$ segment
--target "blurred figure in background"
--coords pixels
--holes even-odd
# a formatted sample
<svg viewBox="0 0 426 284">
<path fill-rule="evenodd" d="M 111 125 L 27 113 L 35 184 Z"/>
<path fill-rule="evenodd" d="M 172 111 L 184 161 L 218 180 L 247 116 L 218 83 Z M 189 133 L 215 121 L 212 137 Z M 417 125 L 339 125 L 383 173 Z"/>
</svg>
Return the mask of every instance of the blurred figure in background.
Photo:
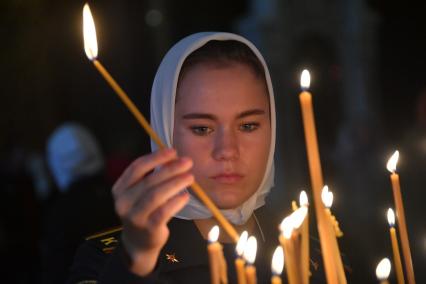
<svg viewBox="0 0 426 284">
<path fill-rule="evenodd" d="M 53 132 L 47 141 L 47 162 L 51 173 L 58 189 L 58 195 L 47 212 L 45 219 L 41 248 L 42 252 L 42 259 L 43 283 L 63 283 L 67 277 L 68 269 L 72 262 L 76 249 L 85 237 L 99 230 L 119 224 L 115 214 L 110 190 L 111 186 L 105 181 L 104 158 L 98 143 L 95 138 L 88 129 L 76 123 L 65 123 Z"/>
</svg>

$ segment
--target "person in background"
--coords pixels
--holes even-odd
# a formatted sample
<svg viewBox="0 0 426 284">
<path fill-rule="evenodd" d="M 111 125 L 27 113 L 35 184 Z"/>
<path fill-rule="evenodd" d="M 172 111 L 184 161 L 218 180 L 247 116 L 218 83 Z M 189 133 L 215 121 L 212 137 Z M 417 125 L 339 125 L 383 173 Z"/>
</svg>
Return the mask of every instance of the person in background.
<svg viewBox="0 0 426 284">
<path fill-rule="evenodd" d="M 92 133 L 85 126 L 72 122 L 67 122 L 55 130 L 48 139 L 46 153 L 47 164 L 58 190 L 58 194 L 48 210 L 44 219 L 44 227 L 41 246 L 42 264 L 42 277 L 43 283 L 61 283 L 65 281 L 76 250 L 86 236 L 107 227 L 115 226 L 120 223 L 115 213 L 109 184 L 105 182 L 104 171 L 104 158 L 99 145 Z"/>
</svg>

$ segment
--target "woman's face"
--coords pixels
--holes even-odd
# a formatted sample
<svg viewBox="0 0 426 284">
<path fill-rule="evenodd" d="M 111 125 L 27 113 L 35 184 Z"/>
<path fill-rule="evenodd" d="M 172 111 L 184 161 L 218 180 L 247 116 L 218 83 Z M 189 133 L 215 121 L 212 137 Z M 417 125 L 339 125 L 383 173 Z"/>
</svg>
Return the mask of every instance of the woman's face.
<svg viewBox="0 0 426 284">
<path fill-rule="evenodd" d="M 236 208 L 249 198 L 256 191 L 262 180 L 266 169 L 271 139 L 269 96 L 264 82 L 255 76 L 252 70 L 244 64 L 234 63 L 220 67 L 206 63 L 201 63 L 190 67 L 180 81 L 177 92 L 177 99 L 175 109 L 175 121 L 173 137 L 174 145 L 180 155 L 192 158 L 194 163 L 193 173 L 198 182 L 219 208 L 224 209 Z"/>
</svg>

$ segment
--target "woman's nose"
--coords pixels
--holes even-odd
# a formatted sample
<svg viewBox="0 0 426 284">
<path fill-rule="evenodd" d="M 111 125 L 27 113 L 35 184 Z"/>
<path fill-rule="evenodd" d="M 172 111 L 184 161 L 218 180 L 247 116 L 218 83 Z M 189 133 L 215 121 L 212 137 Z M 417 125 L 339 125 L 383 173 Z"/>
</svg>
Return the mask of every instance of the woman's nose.
<svg viewBox="0 0 426 284">
<path fill-rule="evenodd" d="M 216 160 L 234 160 L 239 158 L 239 148 L 237 134 L 230 130 L 226 130 L 222 129 L 216 133 L 215 142 L 214 140 L 213 158 Z"/>
</svg>

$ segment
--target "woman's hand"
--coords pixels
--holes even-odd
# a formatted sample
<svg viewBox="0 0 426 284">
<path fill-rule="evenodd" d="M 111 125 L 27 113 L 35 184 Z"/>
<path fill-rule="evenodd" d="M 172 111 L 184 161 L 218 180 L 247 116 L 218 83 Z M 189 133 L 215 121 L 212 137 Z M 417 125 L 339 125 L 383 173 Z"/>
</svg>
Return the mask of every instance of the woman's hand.
<svg viewBox="0 0 426 284">
<path fill-rule="evenodd" d="M 193 183 L 194 177 L 189 171 L 192 167 L 192 161 L 188 158 L 178 158 L 175 149 L 164 149 L 148 155 L 143 156 L 134 161 L 124 172 L 112 188 L 116 211 L 123 223 L 122 239 L 124 247 L 132 261 L 131 271 L 143 277 L 153 271 L 157 262 L 158 256 L 169 235 L 167 224 L 172 217 L 185 206 L 189 198 L 188 193 L 181 191 Z"/>
</svg>

